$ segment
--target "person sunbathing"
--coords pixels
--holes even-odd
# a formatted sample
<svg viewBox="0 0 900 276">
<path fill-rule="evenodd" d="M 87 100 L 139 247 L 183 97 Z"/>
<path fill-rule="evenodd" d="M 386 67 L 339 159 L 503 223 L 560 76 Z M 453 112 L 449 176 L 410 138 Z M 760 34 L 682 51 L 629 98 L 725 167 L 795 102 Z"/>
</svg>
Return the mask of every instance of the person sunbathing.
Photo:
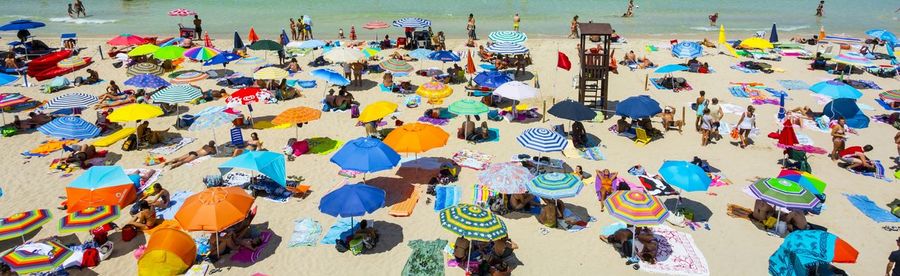
<svg viewBox="0 0 900 276">
<path fill-rule="evenodd" d="M 158 225 L 158 219 L 155 211 L 147 201 L 142 200 L 137 203 L 140 211 L 137 213 L 127 225 L 131 225 L 141 230 L 148 230 L 153 228 Z"/>
<path fill-rule="evenodd" d="M 13 124 L 17 129 L 23 130 L 30 129 L 35 129 L 53 120 L 51 116 L 41 113 L 33 112 L 28 113 L 29 119 L 22 120 L 15 114 Z"/>
<path fill-rule="evenodd" d="M 706 47 L 712 48 L 716 48 L 716 44 L 712 42 L 706 38 L 704 38 L 702 42 L 700 44 Z"/>
<path fill-rule="evenodd" d="M 81 169 L 88 169 L 90 166 L 86 161 L 98 156 L 95 146 L 91 145 L 84 145 L 77 151 L 72 153 L 69 157 L 64 160 L 64 163 L 69 164 L 77 163 Z"/>
<path fill-rule="evenodd" d="M 750 215 L 750 219 L 759 223 L 764 224 L 770 217 L 774 217 L 776 212 L 775 208 L 770 205 L 763 200 L 757 199 L 754 204 L 754 208 L 752 214 Z"/>
<path fill-rule="evenodd" d="M 486 60 L 490 61 L 490 60 L 494 59 L 494 58 L 493 54 L 489 52 L 485 49 L 483 45 L 479 45 L 478 48 L 478 53 L 482 60 Z"/>
<path fill-rule="evenodd" d="M 502 263 L 507 259 L 513 256 L 513 251 L 520 247 L 507 236 L 497 240 L 494 240 L 491 244 L 489 253 L 485 258 L 490 265 L 496 265 Z"/>
<path fill-rule="evenodd" d="M 106 108 L 118 106 L 122 105 L 136 102 L 136 98 L 132 95 L 113 95 L 105 94 L 100 97 L 100 102 L 95 105 L 95 109 Z"/>
<path fill-rule="evenodd" d="M 210 246 L 210 255 L 217 259 L 224 255 L 227 255 L 233 252 L 237 252 L 241 248 L 245 248 L 254 251 L 262 244 L 262 240 L 258 238 L 241 238 L 233 230 L 225 230 L 227 231 L 217 233 L 211 235 L 208 242 Z"/>
<path fill-rule="evenodd" d="M 642 57 L 640 60 L 639 68 L 642 69 L 650 68 L 655 67 L 655 64 L 646 57 Z"/>
<path fill-rule="evenodd" d="M 625 56 L 623 60 L 623 64 L 627 65 L 632 64 L 636 64 L 638 63 L 635 52 L 633 51 L 629 51 L 629 52 L 625 54 Z"/>
<path fill-rule="evenodd" d="M 170 192 L 162 187 L 160 183 L 154 183 L 152 187 L 152 192 L 144 194 L 141 199 L 145 200 L 153 207 L 157 208 L 164 209 L 168 207 L 170 202 Z M 141 181 L 147 181 L 143 178 L 146 176 L 148 178 L 154 174 L 155 170 L 151 170 L 149 173 L 143 174 L 138 171 L 137 174 Z"/>
<path fill-rule="evenodd" d="M 468 263 L 470 248 L 472 245 L 470 241 L 462 236 L 461 236 L 456 239 L 454 245 L 453 256 L 457 263 L 462 264 L 461 267 Z"/>
<path fill-rule="evenodd" d="M 616 123 L 616 129 L 617 133 L 624 133 L 628 131 L 631 127 L 631 124 L 627 122 L 627 121 L 626 117 L 622 116 Z"/>
<path fill-rule="evenodd" d="M 201 149 L 197 151 L 192 151 L 185 155 L 175 158 L 164 163 L 162 167 L 170 166 L 171 169 L 174 169 L 180 166 L 191 162 L 201 157 L 209 155 L 215 155 L 217 152 L 215 141 L 209 141 L 209 143 L 201 147 Z"/>
<path fill-rule="evenodd" d="M 668 131 L 670 128 L 677 127 L 675 124 L 675 120 L 674 116 L 675 108 L 671 106 L 665 106 L 665 108 L 663 108 L 663 112 L 661 115 L 662 118 L 663 130 Z"/>
<path fill-rule="evenodd" d="M 637 233 L 636 238 L 643 245 L 643 249 L 638 254 L 639 258 L 643 261 L 651 264 L 655 264 L 658 251 L 658 243 L 654 237 L 653 233 L 649 228 L 645 227 L 639 227 L 635 229 Z"/>
<path fill-rule="evenodd" d="M 288 72 L 292 73 L 296 73 L 301 71 L 300 65 L 299 64 L 296 59 L 297 58 L 292 58 L 285 68 Z"/>
<path fill-rule="evenodd" d="M 387 88 L 390 89 L 394 86 L 393 75 L 389 72 L 385 72 L 383 76 L 383 80 L 382 85 Z"/>
<path fill-rule="evenodd" d="M 841 156 L 841 160 L 847 164 L 846 169 L 853 171 L 873 171 L 876 169 L 874 163 L 864 154 L 874 148 L 870 145 L 866 145 L 862 147 L 858 146 L 849 147 L 839 152 L 839 156 Z"/>
<path fill-rule="evenodd" d="M 632 242 L 634 235 L 631 230 L 626 228 L 622 228 L 617 230 L 612 234 L 608 236 L 601 235 L 599 238 L 600 240 L 613 246 L 615 250 L 619 253 L 621 258 L 627 258 L 632 256 L 633 248 Z"/>
</svg>

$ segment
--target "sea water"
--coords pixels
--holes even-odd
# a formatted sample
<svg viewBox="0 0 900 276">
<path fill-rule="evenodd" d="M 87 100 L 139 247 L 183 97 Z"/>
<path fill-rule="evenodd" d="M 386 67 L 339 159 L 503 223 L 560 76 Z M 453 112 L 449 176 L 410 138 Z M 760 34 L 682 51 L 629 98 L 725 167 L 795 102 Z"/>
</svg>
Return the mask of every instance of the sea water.
<svg viewBox="0 0 900 276">
<path fill-rule="evenodd" d="M 859 36 L 867 29 L 884 28 L 897 32 L 900 25 L 900 0 L 830 0 L 826 2 L 824 18 L 814 16 L 818 0 L 636 0 L 635 17 L 621 18 L 627 7 L 627 0 L 459 0 L 445 1 L 423 0 L 315 0 L 293 1 L 239 0 L 84 0 L 88 18 L 70 18 L 67 14 L 67 0 L 0 0 L 0 21 L 30 19 L 47 23 L 47 27 L 32 31 L 35 35 L 76 32 L 83 36 L 108 36 L 119 33 L 175 35 L 179 23 L 192 27 L 192 17 L 169 17 L 168 10 L 183 8 L 197 11 L 203 21 L 203 29 L 212 35 L 222 37 L 237 31 L 244 37 L 251 25 L 261 37 L 272 39 L 289 25 L 289 18 L 298 19 L 301 15 L 312 16 L 314 37 L 334 40 L 340 27 L 349 36 L 350 26 L 355 26 L 359 37 L 403 33 L 397 28 L 373 31 L 361 29 L 362 24 L 376 20 L 388 22 L 403 17 L 419 17 L 432 20 L 434 31 L 443 31 L 451 38 L 464 36 L 468 13 L 475 15 L 479 36 L 486 36 L 489 31 L 512 29 L 512 15 L 519 13 L 522 21 L 520 30 L 532 36 L 563 36 L 568 34 L 571 18 L 578 14 L 580 21 L 609 22 L 623 36 L 657 36 L 667 38 L 678 36 L 714 36 L 719 28 L 709 25 L 707 16 L 719 11 L 719 23 L 725 25 L 730 35 L 745 35 L 768 30 L 776 22 L 781 33 L 815 34 L 822 25 L 830 35 L 844 33 Z M 4 40 L 12 36 L 4 33 Z"/>
</svg>

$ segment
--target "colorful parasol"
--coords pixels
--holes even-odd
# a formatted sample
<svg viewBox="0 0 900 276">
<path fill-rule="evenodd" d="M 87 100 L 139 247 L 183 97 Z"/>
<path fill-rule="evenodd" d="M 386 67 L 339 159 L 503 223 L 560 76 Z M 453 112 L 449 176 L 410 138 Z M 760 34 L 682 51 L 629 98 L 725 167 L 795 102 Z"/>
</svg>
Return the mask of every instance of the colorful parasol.
<svg viewBox="0 0 900 276">
<path fill-rule="evenodd" d="M 130 57 L 141 56 L 143 56 L 155 53 L 156 51 L 160 49 L 160 47 L 153 44 L 144 44 L 134 48 L 126 54 Z"/>
<path fill-rule="evenodd" d="M 801 210 L 811 210 L 815 206 L 820 203 L 820 199 L 811 192 L 796 182 L 780 178 L 763 178 L 750 185 L 749 189 L 758 198 L 766 202 L 783 208 Z"/>
<path fill-rule="evenodd" d="M 120 166 L 92 166 L 77 178 L 71 182 L 66 187 L 66 193 L 67 199 L 66 204 L 68 213 L 72 213 L 80 211 L 90 207 L 96 207 L 110 205 L 115 205 L 122 207 L 129 205 L 135 201 L 137 192 L 134 183 Z"/>
<path fill-rule="evenodd" d="M 169 104 L 186 103 L 198 98 L 202 97 L 202 91 L 198 88 L 193 86 L 180 84 L 181 85 L 172 85 L 154 93 L 151 97 L 154 103 L 167 103 Z"/>
<path fill-rule="evenodd" d="M 115 220 L 120 216 L 120 210 L 119 206 L 113 205 L 104 205 L 106 206 L 89 207 L 70 214 L 60 219 L 58 229 L 60 233 L 65 234 L 63 233 L 85 232 Z"/>
<path fill-rule="evenodd" d="M 155 230 L 149 240 L 143 255 L 138 259 L 138 275 L 179 275 L 183 273 L 193 264 L 197 254 L 197 246 L 191 236 L 180 230 L 169 228 Z"/>
<path fill-rule="evenodd" d="M 163 74 L 164 70 L 160 66 L 153 63 L 146 62 L 140 63 L 133 65 L 128 68 L 126 72 L 127 76 L 132 77 L 137 75 L 148 74 L 158 76 Z"/>
<path fill-rule="evenodd" d="M 431 149 L 441 147 L 447 144 L 449 134 L 439 127 L 430 124 L 416 123 L 409 123 L 401 126 L 390 132 L 385 138 L 383 142 L 392 148 L 397 152 L 408 153 L 419 153 L 427 151 Z"/>
<path fill-rule="evenodd" d="M 362 111 L 358 119 L 361 123 L 366 123 L 378 120 L 383 118 L 397 111 L 398 106 L 396 103 L 384 101 L 378 101 L 373 103 L 366 106 Z"/>
<path fill-rule="evenodd" d="M 424 84 L 418 87 L 416 94 L 429 99 L 442 99 L 447 97 L 451 95 L 453 91 L 452 88 L 440 82 L 433 81 Z"/>
<path fill-rule="evenodd" d="M 144 104 L 133 104 L 115 109 L 108 117 L 109 120 L 113 122 L 128 122 L 140 120 L 145 120 L 161 116 L 163 113 L 162 109 L 154 105 Z"/>
<path fill-rule="evenodd" d="M 521 194 L 527 192 L 527 185 L 535 176 L 526 168 L 515 162 L 505 162 L 503 163 L 493 163 L 489 165 L 479 174 L 478 178 L 479 184 L 495 192 L 506 194 Z"/>
<path fill-rule="evenodd" d="M 184 53 L 186 50 L 182 47 L 175 45 L 171 45 L 169 46 L 165 46 L 160 48 L 152 54 L 154 57 L 161 60 L 175 60 L 184 57 Z"/>
<path fill-rule="evenodd" d="M 167 15 L 171 16 L 183 17 L 195 15 L 198 14 L 194 11 L 181 8 L 180 8 L 169 11 Z"/>
<path fill-rule="evenodd" d="M 43 225 L 50 221 L 52 216 L 47 209 L 38 209 L 35 210 L 19 213 L 6 218 L 0 219 L 0 241 L 21 237 L 39 228 Z"/>
<path fill-rule="evenodd" d="M 379 66 L 383 69 L 394 73 L 403 72 L 407 73 L 413 71 L 413 67 L 405 61 L 397 59 L 391 58 L 379 63 Z"/>
<path fill-rule="evenodd" d="M 378 54 L 381 50 L 375 48 L 368 47 L 361 49 L 361 51 L 367 58 L 370 58 Z"/>
<path fill-rule="evenodd" d="M 193 131 L 200 131 L 218 127 L 222 125 L 230 123 L 234 120 L 240 116 L 234 114 L 223 112 L 212 112 L 214 113 L 205 114 L 197 118 L 190 126 L 188 130 Z"/>
<path fill-rule="evenodd" d="M 484 241 L 490 241 L 499 239 L 507 236 L 507 231 L 505 223 L 498 217 L 488 210 L 483 209 L 479 206 L 468 204 L 460 204 L 455 206 L 447 208 L 440 212 L 439 216 L 440 222 L 443 228 L 455 234 L 471 240 Z"/>
<path fill-rule="evenodd" d="M 237 102 L 243 105 L 250 104 L 248 103 L 258 102 L 260 93 L 264 93 L 260 88 L 256 87 L 249 87 L 243 88 L 238 90 L 233 93 L 226 99 L 226 103 Z"/>
<path fill-rule="evenodd" d="M 58 68 L 74 68 L 87 64 L 87 60 L 86 62 L 82 57 L 73 56 L 62 60 L 57 63 Z"/>
<path fill-rule="evenodd" d="M 791 170 L 783 170 L 779 173 L 778 178 L 785 179 L 795 182 L 799 184 L 808 190 L 814 193 L 819 194 L 823 194 L 827 185 L 824 181 L 821 180 L 817 177 L 809 173 L 803 171 Z"/>
<path fill-rule="evenodd" d="M 489 112 L 490 109 L 482 102 L 470 99 L 463 99 L 451 103 L 448 107 L 448 112 L 458 115 L 477 115 Z"/>
<path fill-rule="evenodd" d="M 539 175 L 526 184 L 526 186 L 529 193 L 542 198 L 553 199 L 557 199 L 574 197 L 580 192 L 585 183 L 572 174 L 552 172 Z"/>
<path fill-rule="evenodd" d="M 123 84 L 140 88 L 145 88 L 156 89 L 162 87 L 169 86 L 170 84 L 159 76 L 151 74 L 139 74 L 132 77 L 125 81 Z"/>
<path fill-rule="evenodd" d="M 642 191 L 624 190 L 626 191 L 618 191 L 609 196 L 604 202 L 611 215 L 627 224 L 638 226 L 648 226 L 657 225 L 665 221 L 669 214 L 666 208 L 659 199 Z"/>
<path fill-rule="evenodd" d="M 340 48 L 334 48 L 327 52 L 323 56 L 326 61 L 338 63 L 351 63 L 360 61 L 366 59 L 366 56 L 362 52 L 355 49 L 342 47 Z"/>
<path fill-rule="evenodd" d="M 305 123 L 319 119 L 321 116 L 321 112 L 320 110 L 307 107 L 296 107 L 285 110 L 278 115 L 271 121 L 273 125 L 292 124 Z"/>
<path fill-rule="evenodd" d="M 196 71 L 192 71 L 190 72 L 186 72 L 178 75 L 172 78 L 171 82 L 177 84 L 182 84 L 194 82 L 203 80 L 209 78 L 209 76 L 207 73 Z"/>
<path fill-rule="evenodd" d="M 225 229 L 243 220 L 247 215 L 254 201 L 253 197 L 239 187 L 212 187 L 186 198 L 180 210 L 175 214 L 175 218 L 185 230 L 192 231 L 212 231 L 217 232 Z"/>
<path fill-rule="evenodd" d="M 774 45 L 766 39 L 755 37 L 749 38 L 742 41 L 739 45 L 740 48 L 749 49 L 769 49 L 774 48 Z"/>
<path fill-rule="evenodd" d="M 280 68 L 274 67 L 267 67 L 257 71 L 253 73 L 253 78 L 261 80 L 274 80 L 286 78 L 290 73 L 285 70 Z"/>
<path fill-rule="evenodd" d="M 146 39 L 135 35 L 124 33 L 117 36 L 107 42 L 107 44 L 115 46 L 127 46 L 138 45 L 147 43 Z"/>
<path fill-rule="evenodd" d="M 880 99 L 886 102 L 896 102 L 900 101 L 900 89 L 896 89 L 894 90 L 890 90 L 880 93 L 879 96 Z"/>
<path fill-rule="evenodd" d="M 781 246 L 770 256 L 768 268 L 770 275 L 802 276 L 809 275 L 826 275 L 831 274 L 831 263 L 855 263 L 860 252 L 845 241 L 831 233 L 819 230 L 802 230 L 792 232 L 785 237 Z"/>
<path fill-rule="evenodd" d="M 835 62 L 853 66 L 865 67 L 874 65 L 874 63 L 870 60 L 861 54 L 854 52 L 845 52 L 840 54 L 832 59 Z"/>
<path fill-rule="evenodd" d="M 541 152 L 545 152 L 562 151 L 568 144 L 568 140 L 564 137 L 556 132 L 543 128 L 530 128 L 522 132 L 516 139 L 523 147 Z"/>
<path fill-rule="evenodd" d="M 205 61 L 210 59 L 217 55 L 220 52 L 212 48 L 204 47 L 195 47 L 184 52 L 184 56 L 193 60 Z"/>
<path fill-rule="evenodd" d="M 17 247 L 2 257 L 2 262 L 8 264 L 10 269 L 20 275 L 46 271 L 55 269 L 61 266 L 73 253 L 70 249 L 59 243 L 54 241 L 42 241 L 44 242 L 31 243 L 25 244 Z"/>
</svg>

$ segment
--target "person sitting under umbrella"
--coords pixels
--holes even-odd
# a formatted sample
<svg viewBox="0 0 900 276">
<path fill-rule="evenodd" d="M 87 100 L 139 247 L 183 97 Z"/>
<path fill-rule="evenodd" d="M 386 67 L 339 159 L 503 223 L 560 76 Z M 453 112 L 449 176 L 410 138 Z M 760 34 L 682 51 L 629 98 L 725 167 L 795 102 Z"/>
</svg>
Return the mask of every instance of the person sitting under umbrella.
<svg viewBox="0 0 900 276">
<path fill-rule="evenodd" d="M 505 263 L 507 259 L 511 258 L 513 255 L 513 251 L 520 247 L 507 236 L 497 240 L 491 242 L 490 250 L 485 259 L 490 266 L 497 266 Z"/>
<path fill-rule="evenodd" d="M 169 129 L 168 128 L 164 130 L 160 131 L 154 131 L 150 129 L 148 121 L 143 121 L 137 128 L 135 133 L 136 133 L 139 142 L 145 142 L 150 145 L 158 144 L 163 142 L 163 138 Z"/>
<path fill-rule="evenodd" d="M 140 211 L 138 212 L 126 226 L 130 225 L 137 228 L 141 230 L 148 230 L 153 228 L 158 225 L 158 221 L 159 222 L 154 209 L 146 200 L 142 200 L 137 203 Z"/>
<path fill-rule="evenodd" d="M 353 240 L 359 240 L 363 245 L 365 249 L 371 249 L 375 247 L 378 241 L 379 235 L 374 227 L 368 225 L 368 221 L 364 220 L 359 222 L 359 227 L 348 239 L 348 244 L 354 244 Z"/>
<path fill-rule="evenodd" d="M 572 122 L 572 130 L 570 134 L 575 147 L 580 148 L 586 147 L 588 142 L 588 137 L 585 129 L 583 124 L 579 121 Z"/>
<path fill-rule="evenodd" d="M 217 151 L 215 141 L 209 141 L 209 143 L 202 146 L 200 150 L 196 151 L 192 151 L 185 155 L 175 158 L 164 163 L 162 167 L 169 166 L 172 170 L 180 166 L 191 162 L 201 157 L 209 155 L 213 155 L 217 154 Z"/>
<path fill-rule="evenodd" d="M 230 230 L 223 231 L 210 236 L 208 243 L 210 246 L 210 257 L 218 260 L 221 256 L 236 252 L 242 247 L 250 250 L 255 251 L 258 246 L 262 244 L 262 240 L 258 238 L 241 238 L 234 231 L 229 229 Z"/>
<path fill-rule="evenodd" d="M 876 169 L 874 163 L 864 154 L 874 148 L 870 145 L 866 145 L 861 147 L 857 146 L 849 147 L 839 152 L 839 154 L 841 161 L 845 162 L 846 169 L 853 171 L 872 171 Z"/>
<path fill-rule="evenodd" d="M 301 70 L 300 66 L 296 58 L 291 58 L 291 59 L 287 65 L 285 66 L 285 70 L 292 74 L 295 73 L 300 72 Z"/>
<path fill-rule="evenodd" d="M 489 139 L 490 137 L 490 130 L 486 121 L 483 121 L 480 127 L 476 129 L 468 136 L 467 136 L 466 140 L 471 141 L 477 143 L 485 141 Z M 474 128 L 474 124 L 473 122 L 473 126 Z"/>
</svg>

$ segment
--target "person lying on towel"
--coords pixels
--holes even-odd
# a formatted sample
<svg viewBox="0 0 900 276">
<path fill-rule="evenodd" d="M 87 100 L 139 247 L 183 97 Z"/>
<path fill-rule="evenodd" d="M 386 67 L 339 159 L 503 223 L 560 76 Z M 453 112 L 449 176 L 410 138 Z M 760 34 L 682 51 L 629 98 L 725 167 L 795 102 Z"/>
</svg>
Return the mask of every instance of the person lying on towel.
<svg viewBox="0 0 900 276">
<path fill-rule="evenodd" d="M 197 151 L 192 151 L 185 155 L 175 158 L 164 163 L 162 167 L 170 166 L 171 169 L 174 169 L 180 166 L 191 162 L 201 157 L 209 155 L 215 155 L 217 152 L 215 141 L 209 141 L 209 143 L 201 147 L 201 149 Z"/>
<path fill-rule="evenodd" d="M 865 155 L 865 153 L 870 151 L 874 148 L 870 145 L 866 145 L 861 147 L 857 146 L 849 147 L 839 152 L 839 156 L 841 156 L 841 161 L 845 162 L 846 169 L 853 171 L 872 171 L 876 170 L 874 162 Z"/>
</svg>

